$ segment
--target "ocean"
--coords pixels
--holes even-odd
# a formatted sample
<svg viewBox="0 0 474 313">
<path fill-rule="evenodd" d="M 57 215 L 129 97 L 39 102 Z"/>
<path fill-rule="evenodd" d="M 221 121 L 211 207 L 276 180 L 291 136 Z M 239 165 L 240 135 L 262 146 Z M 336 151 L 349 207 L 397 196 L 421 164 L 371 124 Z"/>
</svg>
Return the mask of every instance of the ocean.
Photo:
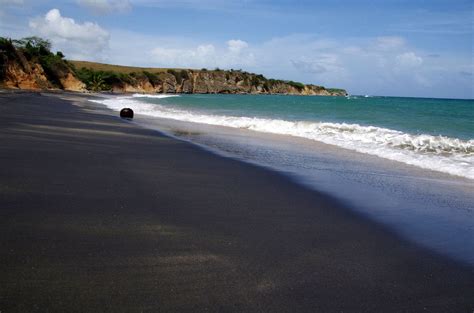
<svg viewBox="0 0 474 313">
<path fill-rule="evenodd" d="M 214 152 L 279 171 L 301 183 L 343 201 L 357 212 L 384 225 L 401 236 L 418 244 L 474 266 L 474 100 L 352 96 L 344 97 L 323 97 L 272 95 L 137 95 L 119 96 L 96 101 L 116 111 L 128 106 L 137 113 L 134 123 L 159 130 L 199 145 Z"/>
</svg>

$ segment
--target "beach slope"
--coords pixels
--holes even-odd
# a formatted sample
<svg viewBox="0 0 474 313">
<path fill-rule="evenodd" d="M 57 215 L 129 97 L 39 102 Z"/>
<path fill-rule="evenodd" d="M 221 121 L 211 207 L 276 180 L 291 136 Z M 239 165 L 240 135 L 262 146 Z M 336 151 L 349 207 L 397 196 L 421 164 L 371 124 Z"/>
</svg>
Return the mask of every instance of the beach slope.
<svg viewBox="0 0 474 313">
<path fill-rule="evenodd" d="M 78 95 L 56 94 L 12 93 L 0 96 L 0 312 L 354 312 L 473 312 L 474 270 L 403 241 L 380 226 L 357 215 L 328 197 L 300 186 L 280 174 L 212 154 L 197 147 L 121 120 Z"/>
</svg>

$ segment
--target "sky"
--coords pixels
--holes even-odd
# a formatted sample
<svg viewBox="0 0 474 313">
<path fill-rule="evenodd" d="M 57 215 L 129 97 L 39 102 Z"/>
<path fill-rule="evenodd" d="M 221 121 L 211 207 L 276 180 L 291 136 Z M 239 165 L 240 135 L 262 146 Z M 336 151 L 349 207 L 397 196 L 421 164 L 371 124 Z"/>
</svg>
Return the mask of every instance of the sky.
<svg viewBox="0 0 474 313">
<path fill-rule="evenodd" d="M 61 50 L 69 59 L 95 61 L 122 65 L 156 67 L 241 69 L 262 74 L 269 78 L 283 79 L 347 89 L 350 94 L 474 99 L 474 5 L 472 0 L 325 0 L 292 0 L 166 0 L 69 0 L 61 1 L 39 0 L 0 0 L 0 36 L 18 38 L 34 35 L 49 39 L 53 45 L 53 50 Z"/>
</svg>

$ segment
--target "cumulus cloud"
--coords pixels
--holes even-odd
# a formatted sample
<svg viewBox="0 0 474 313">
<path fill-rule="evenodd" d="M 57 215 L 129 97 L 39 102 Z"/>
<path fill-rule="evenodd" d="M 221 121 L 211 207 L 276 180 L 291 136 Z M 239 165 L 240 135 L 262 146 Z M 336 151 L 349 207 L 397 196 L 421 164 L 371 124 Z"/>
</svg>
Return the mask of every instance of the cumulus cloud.
<svg viewBox="0 0 474 313">
<path fill-rule="evenodd" d="M 402 67 L 408 67 L 406 68 L 416 67 L 420 66 L 423 62 L 423 59 L 415 54 L 414 52 L 406 52 L 396 56 L 396 60 L 398 65 Z"/>
<path fill-rule="evenodd" d="M 179 67 L 187 65 L 192 65 L 209 64 L 210 61 L 216 57 L 215 48 L 213 45 L 210 44 L 206 45 L 200 45 L 195 48 L 187 49 L 168 48 L 158 47 L 153 49 L 151 53 L 154 58 L 158 62 L 162 64 L 169 64 L 169 66 L 174 66 Z"/>
<path fill-rule="evenodd" d="M 244 49 L 248 47 L 248 43 L 244 41 L 240 40 L 229 40 L 228 42 L 227 40 L 227 45 L 230 52 L 238 54 L 239 53 Z"/>
<path fill-rule="evenodd" d="M 89 56 L 95 53 L 102 53 L 108 44 L 110 36 L 108 32 L 95 23 L 90 22 L 78 23 L 73 18 L 63 17 L 58 9 L 52 9 L 43 16 L 32 19 L 29 24 L 32 31 L 37 34 L 46 38 L 50 39 L 55 47 L 64 51 L 70 58 L 79 58 Z"/>
<path fill-rule="evenodd" d="M 291 60 L 294 67 L 303 72 L 315 74 L 331 73 L 333 74 L 337 73 L 341 74 L 345 71 L 339 60 L 339 58 L 337 55 L 329 53 L 320 53 L 322 54 L 315 55 L 310 59 L 306 57 L 298 60 Z"/>
<path fill-rule="evenodd" d="M 131 9 L 131 5 L 129 0 L 77 0 L 78 4 L 86 8 L 95 14 L 107 14 L 117 12 L 123 12 L 127 11 Z"/>
<path fill-rule="evenodd" d="M 376 40 L 375 47 L 381 50 L 382 50 L 386 51 L 399 49 L 405 45 L 405 39 L 401 37 L 395 36 L 386 36 L 384 37 L 380 37 L 376 38 Z"/>
<path fill-rule="evenodd" d="M 285 79 L 323 85 L 329 87 L 338 87 L 347 88 L 349 92 L 358 94 L 423 96 L 447 96 L 446 90 L 452 90 L 452 97 L 472 93 L 472 58 L 454 58 L 444 55 L 434 58 L 430 57 L 430 51 L 422 51 L 411 45 L 403 37 L 382 37 L 346 39 L 337 40 L 306 34 L 297 34 L 273 38 L 260 43 L 247 43 L 244 38 L 212 43 L 201 41 L 197 38 L 170 36 L 146 35 L 128 31 L 111 30 L 112 34 L 110 44 L 111 52 L 107 62 L 117 64 L 141 66 L 207 68 L 238 68 L 257 73 L 261 73 L 270 78 Z M 130 42 L 133 42 L 134 49 L 130 49 Z"/>
<path fill-rule="evenodd" d="M 221 67 L 228 68 L 234 66 L 246 66 L 254 64 L 254 56 L 250 51 L 246 51 L 249 46 L 247 42 L 238 39 L 236 40 L 233 39 L 226 42 L 226 47 L 217 47 L 212 44 L 202 44 L 195 47 L 185 48 L 177 48 L 157 47 L 151 50 L 152 59 L 158 64 L 163 66 L 178 67 Z"/>
</svg>

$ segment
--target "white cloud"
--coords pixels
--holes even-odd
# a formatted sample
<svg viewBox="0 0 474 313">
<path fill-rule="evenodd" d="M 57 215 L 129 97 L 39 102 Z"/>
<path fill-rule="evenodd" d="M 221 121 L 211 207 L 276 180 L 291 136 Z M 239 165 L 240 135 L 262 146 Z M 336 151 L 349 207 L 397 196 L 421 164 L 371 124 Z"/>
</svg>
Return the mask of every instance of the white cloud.
<svg viewBox="0 0 474 313">
<path fill-rule="evenodd" d="M 101 60 L 114 64 L 160 67 L 207 68 L 241 68 L 247 71 L 264 74 L 267 78 L 285 79 L 334 87 L 347 88 L 349 92 L 357 94 L 418 96 L 461 96 L 468 97 L 472 92 L 472 75 L 467 74 L 473 71 L 471 58 L 452 57 L 445 55 L 435 58 L 428 57 L 432 51 L 422 51 L 410 45 L 400 36 L 387 40 L 383 37 L 343 39 L 339 40 L 323 38 L 306 34 L 297 34 L 274 38 L 263 42 L 249 44 L 242 39 L 234 38 L 220 42 L 205 42 L 196 37 L 169 36 L 145 34 L 117 29 L 111 29 L 110 49 L 107 57 Z M 93 61 L 101 59 L 95 53 L 84 53 L 84 59 Z M 445 93 L 449 89 L 452 95 Z"/>
<path fill-rule="evenodd" d="M 423 63 L 423 59 L 415 54 L 414 52 L 406 52 L 396 56 L 396 60 L 398 65 L 402 67 L 410 68 L 419 66 Z"/>
<path fill-rule="evenodd" d="M 377 37 L 375 47 L 381 50 L 386 51 L 395 50 L 399 49 L 405 45 L 405 41 L 404 38 L 396 36 L 387 36 L 383 37 Z"/>
<path fill-rule="evenodd" d="M 80 24 L 71 18 L 63 17 L 58 9 L 51 9 L 46 15 L 32 19 L 29 24 L 32 31 L 37 34 L 51 40 L 55 48 L 63 50 L 69 58 L 80 58 L 89 55 L 103 52 L 108 45 L 110 36 L 108 32 L 95 23 L 87 22 Z"/>
<path fill-rule="evenodd" d="M 335 54 L 329 53 L 323 53 L 316 55 L 314 55 L 310 58 L 305 57 L 298 60 L 293 60 L 291 61 L 294 67 L 301 71 L 318 75 L 320 74 L 331 73 L 332 75 L 337 74 L 344 74 L 345 70 L 339 60 L 339 56 Z"/>
<path fill-rule="evenodd" d="M 187 65 L 192 66 L 198 66 L 202 64 L 209 64 L 210 61 L 216 57 L 215 47 L 210 44 L 205 45 L 200 45 L 194 49 L 184 49 L 168 48 L 158 47 L 153 49 L 151 53 L 155 60 L 161 64 L 168 64 L 171 66 L 182 67 Z"/>
<path fill-rule="evenodd" d="M 230 40 L 226 42 L 228 43 L 227 44 L 229 51 L 237 54 L 241 52 L 244 49 L 248 47 L 248 43 L 244 41 L 240 40 Z"/>
<path fill-rule="evenodd" d="M 115 12 L 123 12 L 127 11 L 131 9 L 131 5 L 129 0 L 77 0 L 78 4 L 86 8 L 92 12 L 96 14 L 107 14 Z"/>
<path fill-rule="evenodd" d="M 201 44 L 194 47 L 173 48 L 163 47 L 157 47 L 151 50 L 152 59 L 160 66 L 179 67 L 191 67 L 195 68 L 208 67 L 218 67 L 229 68 L 233 66 L 248 66 L 254 64 L 254 56 L 251 52 L 247 51 L 248 43 L 238 39 L 236 40 L 230 40 L 226 42 L 226 47 L 217 47 L 212 44 Z"/>
</svg>

